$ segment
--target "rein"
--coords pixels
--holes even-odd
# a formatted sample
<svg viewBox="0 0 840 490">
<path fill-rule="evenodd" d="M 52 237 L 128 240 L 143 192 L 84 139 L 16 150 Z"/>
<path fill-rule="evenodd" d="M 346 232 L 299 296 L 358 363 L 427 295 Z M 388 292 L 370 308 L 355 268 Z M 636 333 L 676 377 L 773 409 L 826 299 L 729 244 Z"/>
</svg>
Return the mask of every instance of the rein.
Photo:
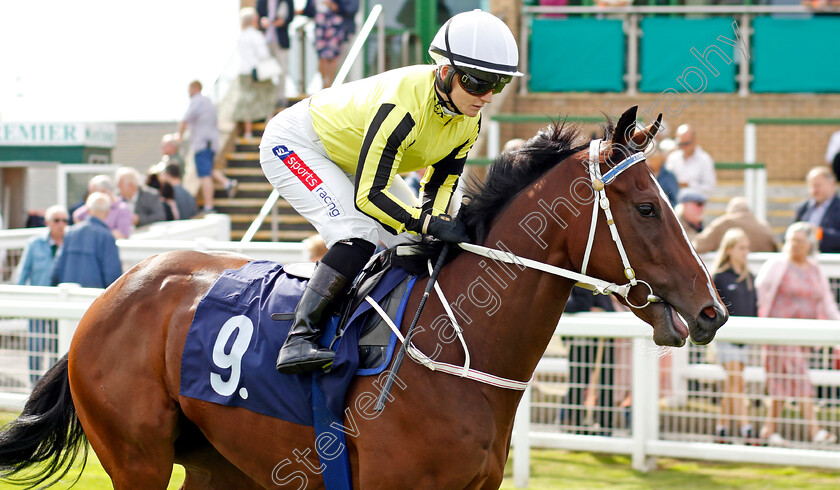
<svg viewBox="0 0 840 490">
<path fill-rule="evenodd" d="M 459 247 L 466 251 L 498 261 L 530 268 L 576 281 L 576 285 L 592 290 L 594 294 L 619 294 L 630 307 L 637 309 L 646 308 L 650 303 L 662 302 L 661 298 L 653 294 L 652 288 L 648 282 L 636 278 L 619 235 L 606 193 L 606 185 L 610 184 L 624 171 L 646 158 L 642 152 L 638 152 L 623 160 L 602 176 L 600 169 L 600 155 L 602 140 L 598 139 L 591 142 L 588 162 L 589 172 L 595 194 L 591 224 L 581 272 L 573 271 L 519 256 L 509 252 L 468 243 L 458 243 Z M 514 390 L 524 390 L 530 381 L 518 381 L 500 377 L 469 368 L 470 355 L 460 327 L 438 283 L 434 282 L 434 288 L 459 338 L 465 353 L 465 363 L 461 367 L 433 360 L 423 353 L 412 344 L 405 345 L 406 341 L 399 329 L 377 303 L 368 295 L 365 299 L 389 326 L 403 344 L 409 355 L 419 363 L 433 371 L 437 371 L 470 379 L 494 386 Z M 624 275 L 630 281 L 622 285 L 585 275 L 593 243 L 600 208 L 603 210 L 614 242 L 615 242 L 624 267 Z M 644 284 L 649 290 L 645 304 L 635 305 L 630 302 L 629 295 L 631 288 L 639 283 Z M 432 275 L 432 265 L 430 259 L 427 264 Z"/>
</svg>

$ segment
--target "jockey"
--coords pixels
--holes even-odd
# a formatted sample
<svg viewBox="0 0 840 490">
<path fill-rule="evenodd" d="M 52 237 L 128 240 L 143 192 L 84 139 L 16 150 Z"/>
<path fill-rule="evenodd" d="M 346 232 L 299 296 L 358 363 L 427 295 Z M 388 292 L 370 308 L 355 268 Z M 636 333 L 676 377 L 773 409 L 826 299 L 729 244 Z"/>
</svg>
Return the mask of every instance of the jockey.
<svg viewBox="0 0 840 490">
<path fill-rule="evenodd" d="M 468 241 L 464 226 L 445 214 L 468 154 L 479 133 L 481 109 L 517 75 L 518 51 L 514 37 L 506 25 L 494 15 L 476 10 L 451 17 L 438 31 L 428 51 L 437 64 L 403 67 L 350 83 L 325 89 L 279 113 L 268 123 L 260 145 L 260 161 L 265 175 L 279 193 L 320 232 L 329 250 L 319 262 L 295 310 L 293 324 L 278 357 L 277 371 L 287 374 L 305 373 L 329 366 L 335 353 L 317 344 L 323 326 L 334 308 L 381 242 L 390 247 L 401 241 L 412 240 L 406 233 L 431 235 L 447 242 Z M 425 169 L 419 200 L 398 174 Z"/>
</svg>

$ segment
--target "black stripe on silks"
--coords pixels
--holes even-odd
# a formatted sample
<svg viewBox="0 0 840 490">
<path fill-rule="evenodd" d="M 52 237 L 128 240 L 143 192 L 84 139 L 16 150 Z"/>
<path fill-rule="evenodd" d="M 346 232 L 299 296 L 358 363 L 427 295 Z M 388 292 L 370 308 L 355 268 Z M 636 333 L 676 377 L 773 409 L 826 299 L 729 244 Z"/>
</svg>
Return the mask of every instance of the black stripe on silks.
<svg viewBox="0 0 840 490">
<path fill-rule="evenodd" d="M 397 154 L 401 145 L 416 124 L 407 112 L 388 137 L 377 167 L 368 197 L 368 200 L 378 208 L 396 220 L 406 225 L 407 229 L 416 230 L 419 226 L 419 220 L 414 218 L 398 204 L 382 193 L 387 186 Z M 365 164 L 374 137 L 381 129 L 382 124 L 395 106 L 391 104 L 383 104 L 368 128 L 360 156 L 360 166 Z M 358 189 L 363 169 L 356 174 L 356 185 Z"/>
<path fill-rule="evenodd" d="M 441 186 L 449 175 L 461 175 L 467 158 L 456 159 L 456 156 L 468 142 L 466 142 L 457 147 L 448 155 L 439 161 L 432 165 L 433 169 L 433 173 L 429 181 L 423 188 L 423 194 L 422 211 L 431 213 L 434 202 Z"/>
<path fill-rule="evenodd" d="M 393 104 L 387 103 L 381 105 L 367 130 L 363 144 L 360 150 L 359 158 L 356 175 L 356 187 L 358 188 L 360 178 L 361 178 L 363 167 L 373 141 L 390 112 L 394 109 L 395 105 Z"/>
</svg>

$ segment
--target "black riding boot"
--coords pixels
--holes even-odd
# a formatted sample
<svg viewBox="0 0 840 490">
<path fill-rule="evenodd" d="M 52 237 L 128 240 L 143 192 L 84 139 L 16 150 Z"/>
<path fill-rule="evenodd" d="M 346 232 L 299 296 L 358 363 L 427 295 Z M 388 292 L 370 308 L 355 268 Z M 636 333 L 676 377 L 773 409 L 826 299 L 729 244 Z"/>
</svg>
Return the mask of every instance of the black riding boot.
<svg viewBox="0 0 840 490">
<path fill-rule="evenodd" d="M 333 310 L 334 302 L 345 292 L 349 279 L 330 267 L 319 262 L 307 286 L 296 307 L 292 326 L 277 359 L 277 371 L 283 374 L 300 374 L 317 370 L 328 365 L 333 361 L 335 354 L 332 350 L 320 347 L 318 341 L 323 327 Z"/>
</svg>

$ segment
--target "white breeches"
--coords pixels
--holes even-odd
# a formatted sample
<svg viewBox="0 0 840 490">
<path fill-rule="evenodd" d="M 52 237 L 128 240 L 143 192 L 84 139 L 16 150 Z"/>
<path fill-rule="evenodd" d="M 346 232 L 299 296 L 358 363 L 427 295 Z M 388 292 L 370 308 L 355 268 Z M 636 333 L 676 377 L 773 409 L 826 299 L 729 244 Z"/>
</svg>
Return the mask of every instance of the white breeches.
<svg viewBox="0 0 840 490">
<path fill-rule="evenodd" d="M 316 228 L 329 248 L 338 241 L 354 238 L 360 238 L 375 244 L 382 242 L 387 248 L 403 242 L 417 240 L 417 236 L 404 233 L 396 236 L 388 232 L 374 219 L 355 208 L 355 176 L 344 171 L 328 157 L 326 150 L 314 130 L 308 109 L 308 98 L 279 113 L 268 122 L 260 146 L 260 163 L 267 178 L 284 199 Z M 388 189 L 394 196 L 410 206 L 418 206 L 418 198 L 401 177 L 397 176 Z"/>
</svg>

